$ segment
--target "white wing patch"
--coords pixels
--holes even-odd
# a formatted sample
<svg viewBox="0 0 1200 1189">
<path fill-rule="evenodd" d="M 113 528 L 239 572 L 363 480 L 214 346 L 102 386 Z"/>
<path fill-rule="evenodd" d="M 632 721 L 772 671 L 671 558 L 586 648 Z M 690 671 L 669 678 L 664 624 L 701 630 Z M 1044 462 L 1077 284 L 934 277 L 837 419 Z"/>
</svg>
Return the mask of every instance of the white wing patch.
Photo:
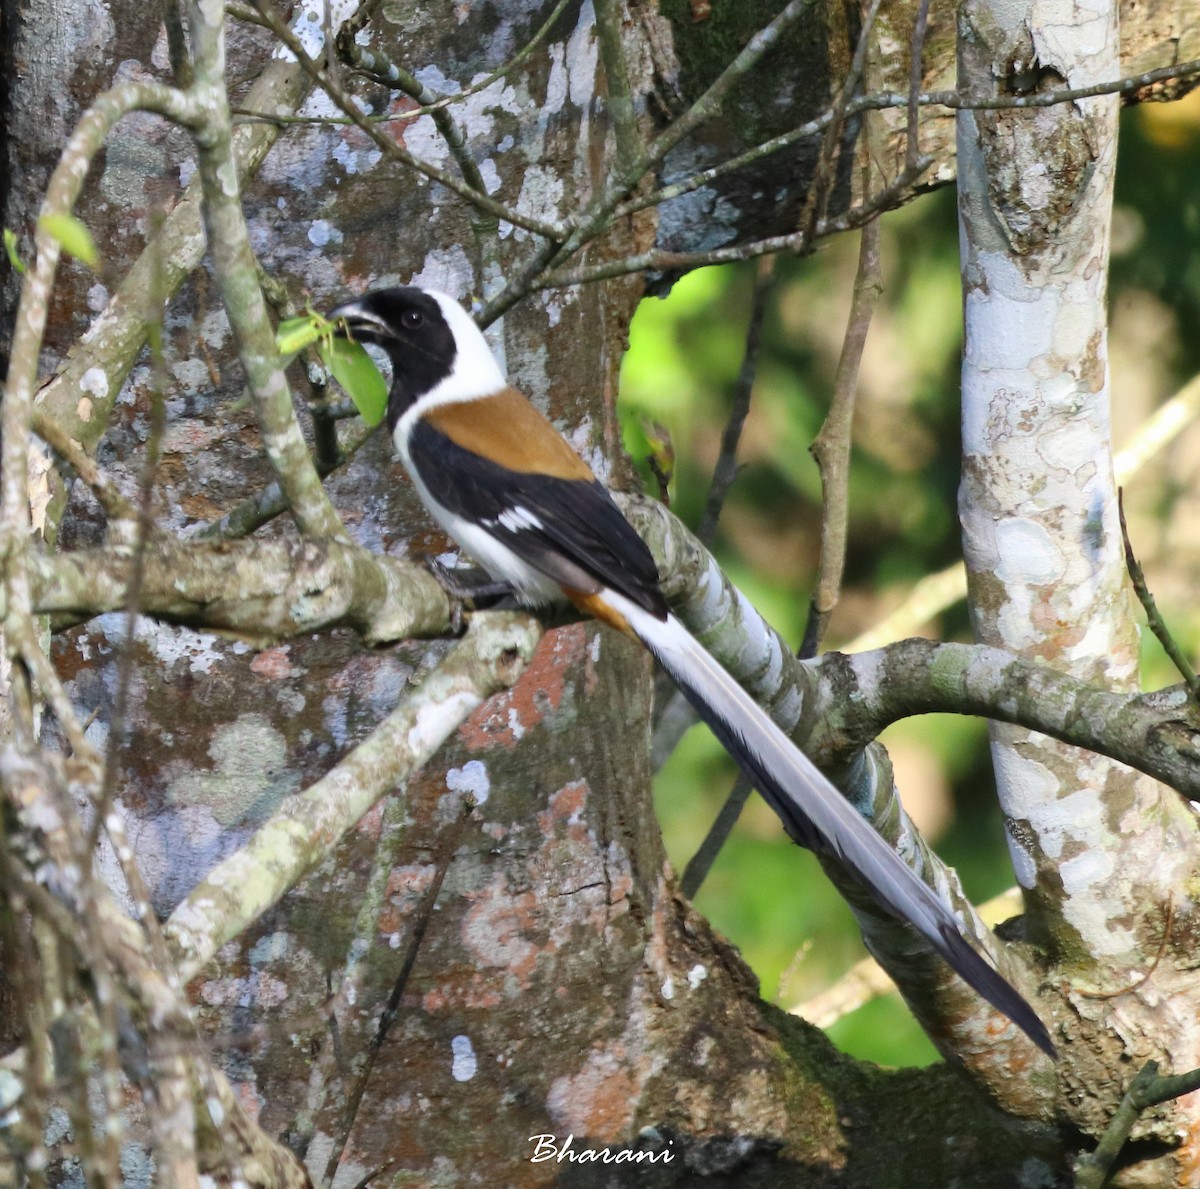
<svg viewBox="0 0 1200 1189">
<path fill-rule="evenodd" d="M 522 506 L 518 505 L 503 511 L 497 519 L 500 525 L 512 532 L 534 529 L 540 529 L 544 527 L 542 521 L 533 513 Z"/>
</svg>

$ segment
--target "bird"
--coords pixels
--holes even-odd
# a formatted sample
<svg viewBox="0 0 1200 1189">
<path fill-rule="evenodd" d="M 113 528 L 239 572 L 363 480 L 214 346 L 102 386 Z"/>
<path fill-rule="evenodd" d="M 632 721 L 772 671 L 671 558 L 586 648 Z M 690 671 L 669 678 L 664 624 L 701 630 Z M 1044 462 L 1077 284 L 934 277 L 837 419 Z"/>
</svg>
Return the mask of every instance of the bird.
<svg viewBox="0 0 1200 1189">
<path fill-rule="evenodd" d="M 524 394 L 508 382 L 481 331 L 463 306 L 441 291 L 412 285 L 374 289 L 328 312 L 337 334 L 383 349 L 392 367 L 386 420 L 395 448 L 427 510 L 453 540 L 522 605 L 532 608 L 568 602 L 584 613 L 639 641 L 660 664 L 779 817 L 789 835 L 800 845 L 833 858 L 862 882 L 885 911 L 913 926 L 966 983 L 1020 1028 L 1050 1058 L 1057 1055 L 1048 1030 L 1024 998 L 970 943 L 949 905 L 912 870 L 813 763 L 669 610 L 652 553 L 587 464 Z"/>
</svg>

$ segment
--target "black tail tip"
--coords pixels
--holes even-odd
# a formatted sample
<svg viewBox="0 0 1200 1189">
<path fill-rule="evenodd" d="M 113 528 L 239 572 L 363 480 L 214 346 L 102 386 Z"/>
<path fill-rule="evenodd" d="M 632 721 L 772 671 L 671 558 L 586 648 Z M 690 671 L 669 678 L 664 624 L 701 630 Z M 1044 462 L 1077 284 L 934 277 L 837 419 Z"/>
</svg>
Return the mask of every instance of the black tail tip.
<svg viewBox="0 0 1200 1189">
<path fill-rule="evenodd" d="M 943 945 L 942 954 L 956 973 L 984 999 L 1013 1022 L 1049 1059 L 1057 1061 L 1059 1054 L 1047 1028 L 1024 997 L 971 945 L 954 925 L 940 929 Z"/>
</svg>

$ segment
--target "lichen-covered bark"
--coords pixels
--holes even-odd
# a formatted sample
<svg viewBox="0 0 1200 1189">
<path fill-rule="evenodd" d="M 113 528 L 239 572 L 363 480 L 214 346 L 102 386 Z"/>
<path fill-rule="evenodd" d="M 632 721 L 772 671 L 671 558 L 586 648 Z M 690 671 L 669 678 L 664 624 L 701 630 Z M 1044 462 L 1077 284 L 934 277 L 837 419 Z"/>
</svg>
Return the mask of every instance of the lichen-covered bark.
<svg viewBox="0 0 1200 1189">
<path fill-rule="evenodd" d="M 1125 568 L 1112 469 L 1105 303 L 1117 103 L 1101 98 L 1034 112 L 961 112 L 958 149 L 965 330 L 963 377 L 963 475 L 959 500 L 976 638 L 1116 689 L 1136 687 L 1138 644 Z M 1025 892 L 1030 932 L 1067 974 L 1067 1002 L 1077 1019 L 1062 1026 L 1111 1069 L 1116 1057 L 1113 1035 L 1096 1027 L 1110 1022 L 1135 1064 L 1164 1047 L 1179 1070 L 1200 1065 L 1200 1034 L 1192 1025 L 1162 1027 L 1164 1000 L 1187 996 L 1190 976 L 1159 960 L 1149 990 L 1136 981 L 1157 952 L 1172 953 L 1165 929 L 1191 934 L 1194 908 L 1177 897 L 1197 861 L 1195 820 L 1173 792 L 1113 762 L 1017 728 L 992 725 L 993 756 L 1017 879 Z M 1116 10 L 1103 2 L 1075 11 L 1064 21 L 1052 7 L 1027 12 L 979 0 L 960 11 L 960 86 L 975 98 L 1058 85 L 1083 86 L 1118 70 Z M 1110 1079 L 1102 1079 L 1066 1106 L 1071 1115 L 1093 1128 L 1112 1107 Z M 1186 1137 L 1162 1183 L 1189 1183 L 1194 1141 Z"/>
</svg>

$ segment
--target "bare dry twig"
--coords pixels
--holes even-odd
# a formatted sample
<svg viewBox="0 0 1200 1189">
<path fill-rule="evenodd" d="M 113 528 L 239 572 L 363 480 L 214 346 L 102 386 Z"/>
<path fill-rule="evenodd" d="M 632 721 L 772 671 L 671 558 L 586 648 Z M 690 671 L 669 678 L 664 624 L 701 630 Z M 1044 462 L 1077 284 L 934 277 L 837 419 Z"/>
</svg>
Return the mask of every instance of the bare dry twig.
<svg viewBox="0 0 1200 1189">
<path fill-rule="evenodd" d="M 1118 511 L 1127 570 L 1135 592 L 1146 614 L 1148 626 L 1182 677 L 1193 699 L 1200 700 L 1200 680 L 1170 631 L 1147 584 L 1143 570 L 1135 555 L 1129 535 L 1124 509 L 1123 488 L 1118 488 Z"/>
<path fill-rule="evenodd" d="M 335 1139 L 324 1170 L 324 1184 L 332 1184 L 354 1126 L 366 1087 L 377 1058 L 398 1015 L 403 994 L 430 921 L 448 869 L 475 807 L 474 799 L 467 797 L 458 818 L 444 833 L 436 849 L 434 875 L 413 916 L 412 929 L 404 955 L 385 1006 L 346 1100 L 339 1132 Z"/>
<path fill-rule="evenodd" d="M 711 545 L 727 493 L 737 474 L 737 449 L 750 405 L 760 351 L 763 324 L 775 284 L 775 256 L 761 258 L 756 275 L 742 361 L 734 390 L 732 407 L 723 432 L 720 450 L 711 481 L 697 536 L 705 545 Z M 700 846 L 688 862 L 681 876 L 681 889 L 688 898 L 694 899 L 733 829 L 753 789 L 749 781 L 739 773 L 728 796 Z M 687 724 L 696 720 L 693 712 L 674 726 L 680 737 Z"/>
<path fill-rule="evenodd" d="M 806 659 L 816 655 L 840 593 L 845 564 L 849 519 L 849 479 L 852 423 L 861 361 L 871 320 L 882 291 L 878 220 L 863 228 L 850 316 L 837 371 L 829 412 L 810 449 L 820 471 L 822 488 L 821 548 L 808 618 L 799 656 Z"/>
</svg>

